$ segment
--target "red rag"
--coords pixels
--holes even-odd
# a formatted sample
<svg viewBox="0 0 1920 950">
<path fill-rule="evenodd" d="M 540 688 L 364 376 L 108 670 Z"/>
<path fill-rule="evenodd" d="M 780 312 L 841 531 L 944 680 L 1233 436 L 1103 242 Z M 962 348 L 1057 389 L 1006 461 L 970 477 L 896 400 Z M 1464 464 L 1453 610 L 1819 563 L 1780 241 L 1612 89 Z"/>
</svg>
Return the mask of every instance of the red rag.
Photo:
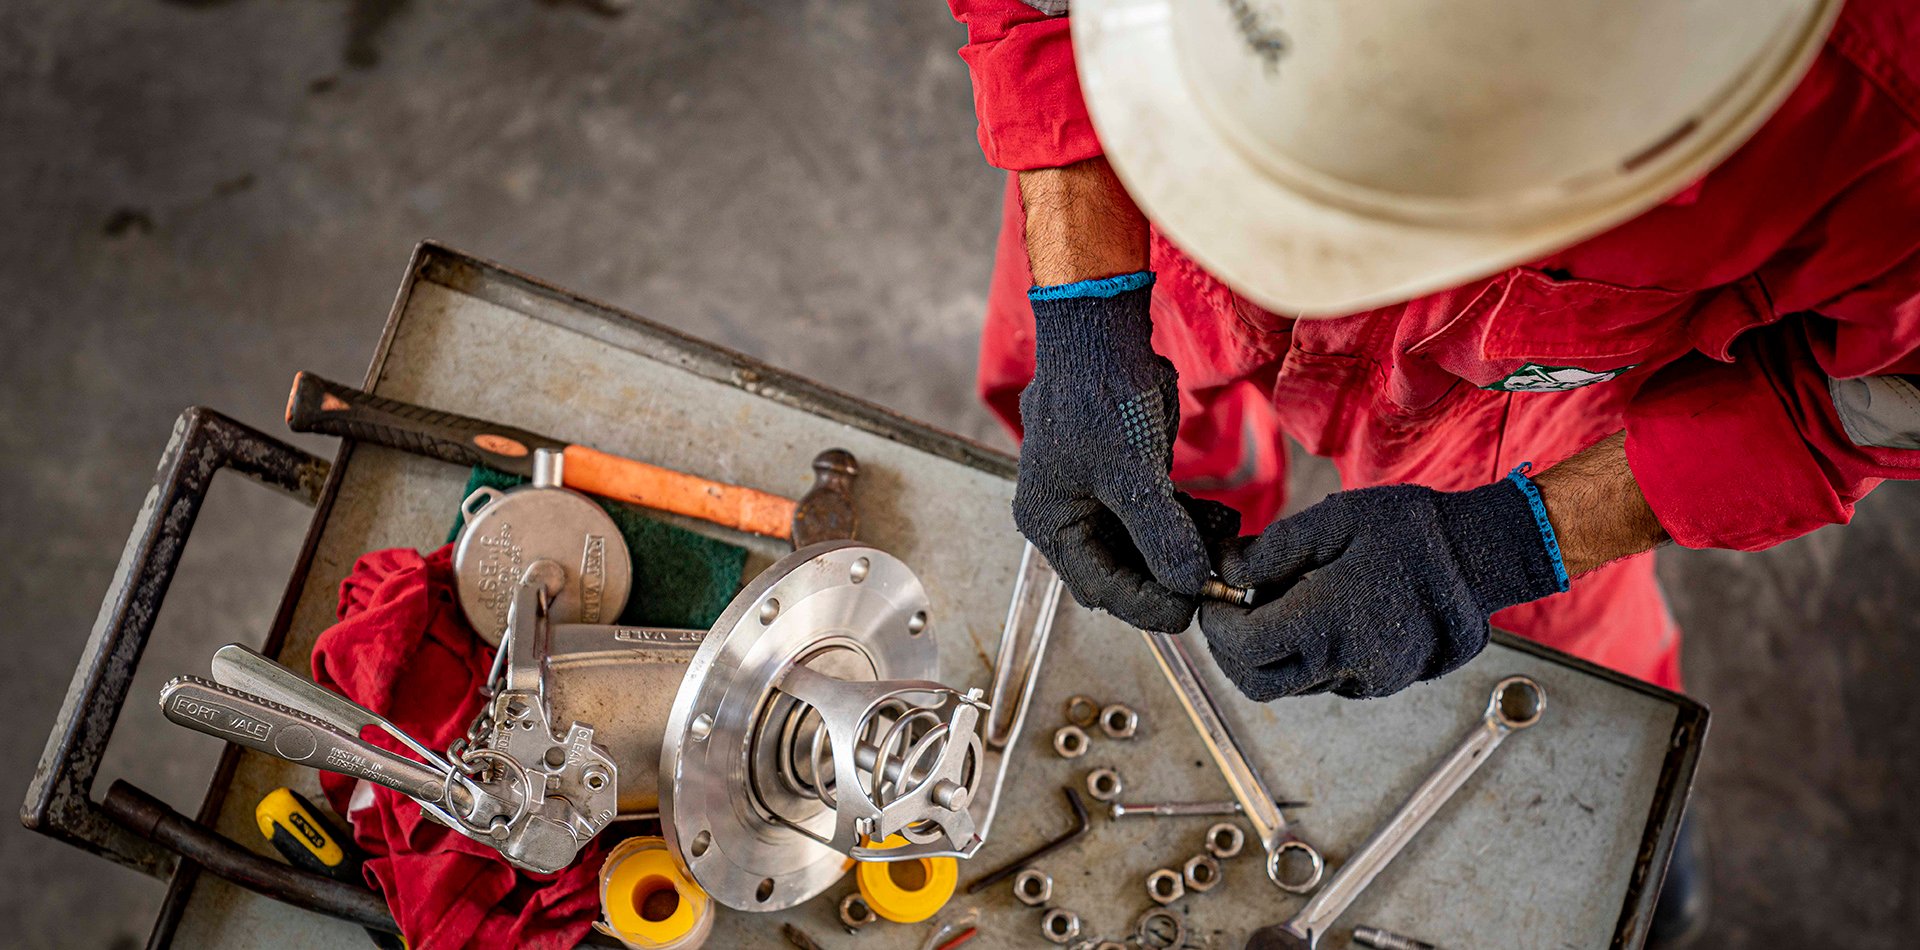
<svg viewBox="0 0 1920 950">
<path fill-rule="evenodd" d="M 355 840 L 371 855 L 364 868 L 368 880 L 385 898 L 413 950 L 506 947 L 567 949 L 579 943 L 599 914 L 598 873 L 605 852 L 596 840 L 572 866 L 549 876 L 516 871 L 494 850 L 426 819 L 414 800 L 384 787 L 373 787 L 373 806 L 349 814 L 347 806 L 357 780 L 323 771 L 320 784 L 336 811 L 349 816 Z M 443 748 L 465 731 L 483 703 L 478 691 L 490 669 L 493 650 L 474 634 L 456 605 L 449 545 L 424 556 L 411 549 L 379 550 L 362 556 L 342 585 L 337 624 L 319 636 L 312 658 L 314 681 L 371 708 L 431 748 Z M 384 732 L 369 728 L 364 738 L 399 754 L 414 757 Z"/>
</svg>

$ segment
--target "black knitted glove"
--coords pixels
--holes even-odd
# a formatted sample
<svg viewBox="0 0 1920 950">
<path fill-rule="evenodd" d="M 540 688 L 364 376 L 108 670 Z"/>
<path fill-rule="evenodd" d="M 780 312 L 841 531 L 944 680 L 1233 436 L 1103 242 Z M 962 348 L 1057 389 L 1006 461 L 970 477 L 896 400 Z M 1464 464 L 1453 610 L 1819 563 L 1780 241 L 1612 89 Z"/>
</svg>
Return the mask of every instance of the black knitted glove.
<svg viewBox="0 0 1920 950">
<path fill-rule="evenodd" d="M 1257 589 L 1257 606 L 1248 609 L 1210 601 L 1201 608 L 1201 624 L 1218 665 L 1248 697 L 1262 702 L 1289 695 L 1325 691 L 1356 698 L 1386 696 L 1412 683 L 1449 673 L 1479 653 L 1488 642 L 1490 613 L 1565 590 L 1567 580 L 1538 496 L 1522 467 L 1506 479 L 1470 491 L 1447 493 L 1408 484 L 1342 492 L 1269 527 L 1261 536 L 1230 542 L 1222 556 L 1221 575 L 1228 583 Z"/>
<path fill-rule="evenodd" d="M 1136 626 L 1155 631 L 1180 632 L 1191 623 L 1199 590 L 1210 574 L 1209 539 L 1228 540 L 1238 533 L 1238 515 L 1227 507 L 1178 493 L 1171 482 L 1172 444 L 1179 418 L 1174 367 L 1152 350 L 1149 308 L 1152 274 L 1144 273 L 1030 291 L 1036 322 L 1036 373 L 1020 400 L 1024 433 L 1013 512 L 1018 529 L 1035 545 L 1082 605 L 1106 610 Z"/>
</svg>

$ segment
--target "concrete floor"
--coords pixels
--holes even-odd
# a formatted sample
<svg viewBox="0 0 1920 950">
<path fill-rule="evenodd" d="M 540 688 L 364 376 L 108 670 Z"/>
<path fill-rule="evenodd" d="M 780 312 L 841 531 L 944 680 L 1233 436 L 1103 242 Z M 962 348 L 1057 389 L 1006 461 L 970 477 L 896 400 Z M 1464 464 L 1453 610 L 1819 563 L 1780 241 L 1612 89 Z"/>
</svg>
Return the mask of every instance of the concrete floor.
<svg viewBox="0 0 1920 950">
<path fill-rule="evenodd" d="M 292 371 L 360 377 L 413 242 L 430 235 L 970 435 L 1005 444 L 969 391 L 1001 179 L 978 158 L 958 30 L 938 2 L 653 0 L 616 19 L 563 3 L 493 0 L 431 5 L 392 0 L 297 4 L 220 0 L 72 3 L 14 0 L 0 17 L 0 475 L 0 588 L 17 654 L 0 672 L 16 715 L 0 746 L 15 795 L 25 786 L 173 417 L 187 404 L 207 403 L 274 433 Z M 1717 854 L 1715 947 L 1910 947 L 1920 919 L 1920 822 L 1906 805 L 1920 790 L 1920 719 L 1909 699 L 1919 677 L 1920 490 L 1894 484 L 1863 503 L 1856 522 L 1756 556 L 1672 551 L 1661 567 L 1689 639 L 1691 685 L 1717 712 L 1700 785 Z M 150 652 L 136 703 L 166 674 L 202 665 L 209 647 L 265 628 L 303 529 L 303 511 L 267 493 L 232 484 L 217 488 Z M 10 825 L 0 832 L 0 916 L 25 946 L 134 946 L 144 939 L 161 886 Z M 117 735 L 111 766 L 190 811 L 209 763 L 170 754 L 177 731 L 151 716 Z M 1326 486 L 1324 468 L 1304 468 L 1303 484 Z"/>
</svg>

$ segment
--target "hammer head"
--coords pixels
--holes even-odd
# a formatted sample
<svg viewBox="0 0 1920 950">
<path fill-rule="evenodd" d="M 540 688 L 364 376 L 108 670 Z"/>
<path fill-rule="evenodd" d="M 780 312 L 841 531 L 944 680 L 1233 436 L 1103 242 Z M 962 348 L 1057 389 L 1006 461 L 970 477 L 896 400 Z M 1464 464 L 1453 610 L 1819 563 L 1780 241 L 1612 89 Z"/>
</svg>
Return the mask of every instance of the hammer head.
<svg viewBox="0 0 1920 950">
<path fill-rule="evenodd" d="M 859 471 L 858 462 L 850 452 L 836 448 L 823 451 L 811 462 L 815 473 L 814 485 L 796 502 L 792 525 L 792 540 L 796 549 L 824 541 L 853 539 L 857 528 L 857 515 L 853 498 L 853 483 Z"/>
</svg>

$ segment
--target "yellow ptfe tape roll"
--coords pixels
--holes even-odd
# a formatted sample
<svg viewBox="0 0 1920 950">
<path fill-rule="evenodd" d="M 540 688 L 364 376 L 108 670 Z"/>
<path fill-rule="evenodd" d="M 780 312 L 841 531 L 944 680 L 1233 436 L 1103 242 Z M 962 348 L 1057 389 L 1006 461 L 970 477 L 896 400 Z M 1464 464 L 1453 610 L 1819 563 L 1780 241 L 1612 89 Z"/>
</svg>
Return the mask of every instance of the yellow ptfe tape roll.
<svg viewBox="0 0 1920 950">
<path fill-rule="evenodd" d="M 643 950 L 689 950 L 703 945 L 712 926 L 713 912 L 710 896 L 681 872 L 661 837 L 627 839 L 611 852 L 601 872 L 601 893 L 604 921 L 600 928 L 629 946 Z"/>
<path fill-rule="evenodd" d="M 957 859 L 950 857 L 935 857 L 896 862 L 857 862 L 856 881 L 860 893 L 874 913 L 886 920 L 901 923 L 913 923 L 925 920 L 937 913 L 953 896 L 958 880 Z M 899 847 L 907 842 L 898 834 L 889 837 L 879 846 L 883 848 Z"/>
</svg>

